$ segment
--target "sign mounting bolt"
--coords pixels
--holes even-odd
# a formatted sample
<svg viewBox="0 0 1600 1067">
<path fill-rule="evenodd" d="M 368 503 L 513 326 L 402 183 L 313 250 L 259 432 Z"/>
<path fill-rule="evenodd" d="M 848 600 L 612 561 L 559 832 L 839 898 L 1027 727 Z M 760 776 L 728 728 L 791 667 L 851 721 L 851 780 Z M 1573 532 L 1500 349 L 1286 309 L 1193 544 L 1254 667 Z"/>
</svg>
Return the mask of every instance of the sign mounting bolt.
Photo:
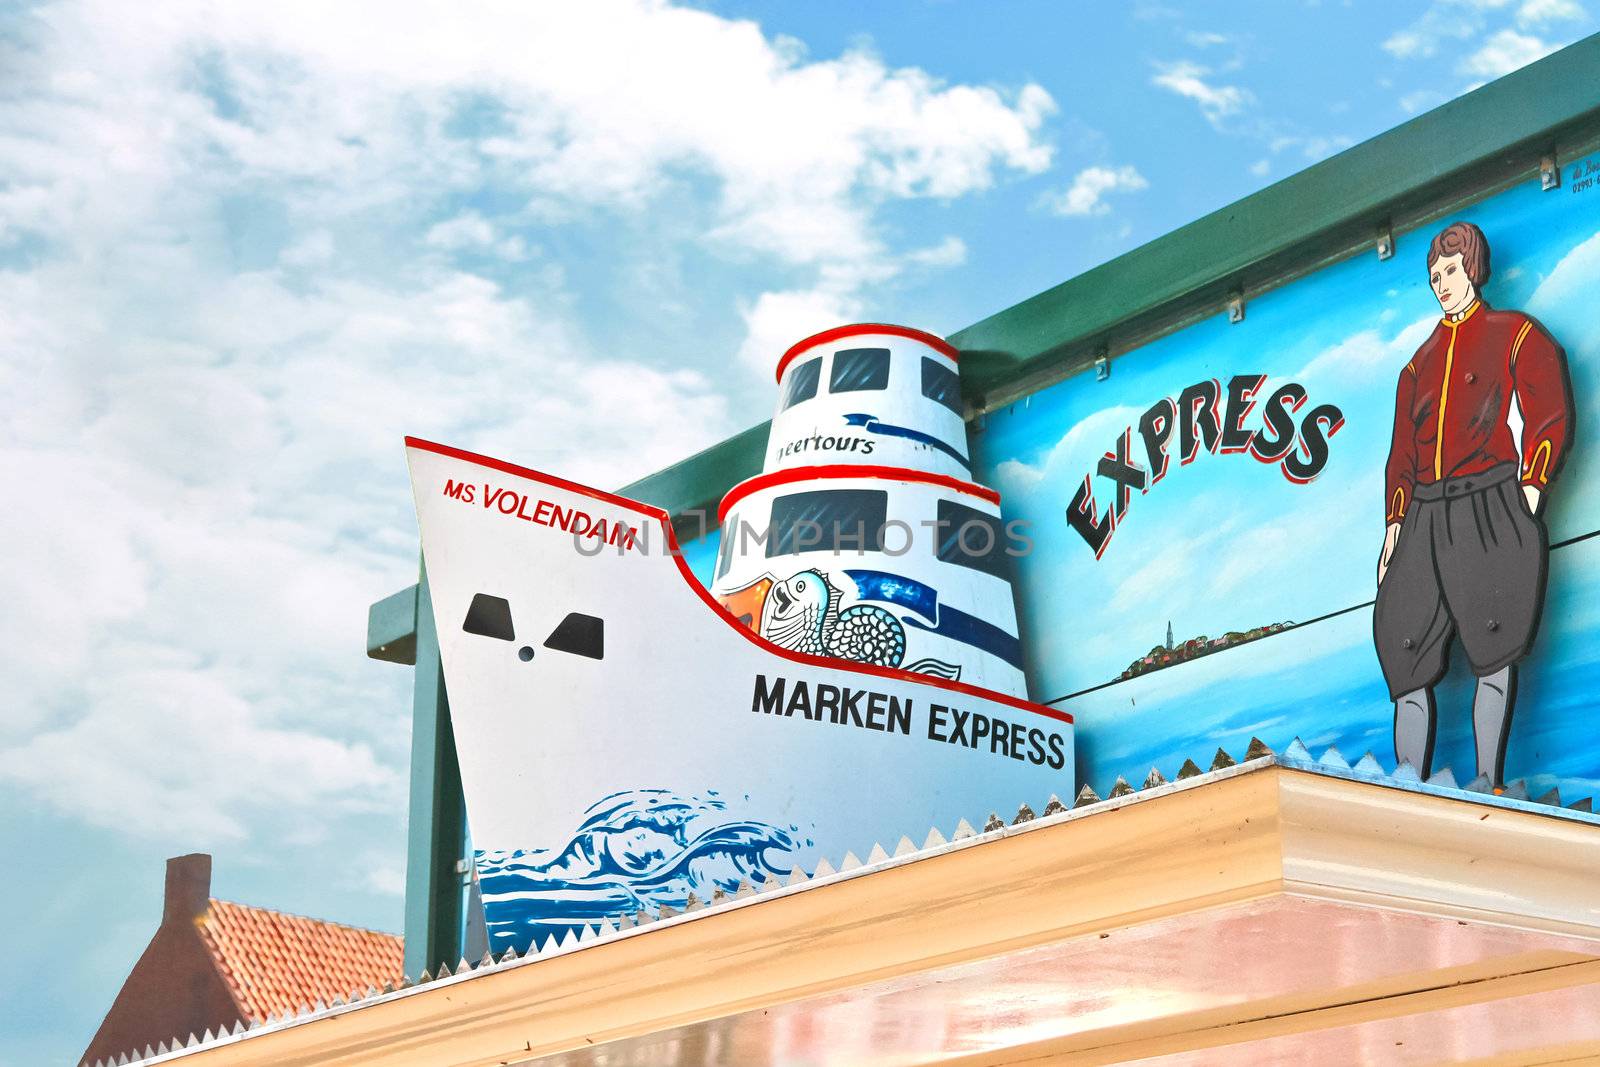
<svg viewBox="0 0 1600 1067">
<path fill-rule="evenodd" d="M 1227 305 L 1229 323 L 1241 323 L 1245 317 L 1245 304 L 1242 292 L 1236 292 L 1229 297 Z"/>
<path fill-rule="evenodd" d="M 1376 240 L 1376 249 L 1379 260 L 1388 260 L 1394 256 L 1395 246 L 1391 227 L 1387 224 L 1379 229 Z"/>
<path fill-rule="evenodd" d="M 1541 190 L 1548 191 L 1558 188 L 1560 184 L 1561 170 L 1553 153 L 1541 157 L 1540 168 Z"/>
<path fill-rule="evenodd" d="M 1104 347 L 1097 351 L 1094 363 L 1097 381 L 1104 381 L 1108 379 L 1110 371 L 1108 353 Z"/>
</svg>

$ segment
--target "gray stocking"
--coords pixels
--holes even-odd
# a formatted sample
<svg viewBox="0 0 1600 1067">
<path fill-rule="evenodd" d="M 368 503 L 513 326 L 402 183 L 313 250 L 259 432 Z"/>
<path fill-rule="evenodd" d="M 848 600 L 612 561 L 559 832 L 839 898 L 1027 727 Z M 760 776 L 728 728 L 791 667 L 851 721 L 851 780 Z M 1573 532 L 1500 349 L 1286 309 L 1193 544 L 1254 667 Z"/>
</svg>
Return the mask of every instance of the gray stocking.
<svg viewBox="0 0 1600 1067">
<path fill-rule="evenodd" d="M 1503 786 L 1504 763 L 1515 698 L 1516 676 L 1514 666 L 1507 666 L 1477 680 L 1473 708 L 1473 720 L 1478 774 L 1489 776 L 1493 786 Z"/>
<path fill-rule="evenodd" d="M 1401 695 L 1395 702 L 1394 741 L 1397 761 L 1409 762 L 1421 777 L 1426 778 L 1431 774 L 1435 729 L 1435 703 L 1431 688 L 1421 688 Z"/>
</svg>

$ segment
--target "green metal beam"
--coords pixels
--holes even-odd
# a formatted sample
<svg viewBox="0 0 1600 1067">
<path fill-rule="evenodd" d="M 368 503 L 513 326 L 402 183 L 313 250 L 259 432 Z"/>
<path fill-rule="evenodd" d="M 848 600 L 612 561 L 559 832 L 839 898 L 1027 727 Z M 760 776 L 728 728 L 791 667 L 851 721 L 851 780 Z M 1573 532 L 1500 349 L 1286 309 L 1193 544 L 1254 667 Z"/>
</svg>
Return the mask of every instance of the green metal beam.
<svg viewBox="0 0 1600 1067">
<path fill-rule="evenodd" d="M 407 665 L 416 664 L 416 628 L 418 585 L 413 585 L 369 606 L 367 638 L 367 653 L 370 658 Z"/>
<path fill-rule="evenodd" d="M 425 572 L 416 590 L 415 663 L 405 917 L 405 972 L 415 978 L 424 969 L 434 972 L 440 963 L 456 964 L 462 954 L 463 906 L 463 875 L 456 864 L 466 856 L 465 807 L 428 584 Z"/>
</svg>

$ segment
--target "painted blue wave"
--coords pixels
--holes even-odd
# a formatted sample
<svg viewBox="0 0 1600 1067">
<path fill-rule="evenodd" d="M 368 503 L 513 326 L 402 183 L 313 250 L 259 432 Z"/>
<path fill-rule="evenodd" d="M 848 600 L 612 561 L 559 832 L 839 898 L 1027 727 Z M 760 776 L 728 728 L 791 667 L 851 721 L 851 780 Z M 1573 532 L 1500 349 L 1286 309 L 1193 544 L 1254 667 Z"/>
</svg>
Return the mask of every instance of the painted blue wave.
<svg viewBox="0 0 1600 1067">
<path fill-rule="evenodd" d="M 476 853 L 479 880 L 491 944 L 497 953 L 510 946 L 523 953 L 530 944 L 604 918 L 619 918 L 644 910 L 684 907 L 691 892 L 704 901 L 718 888 L 731 893 L 744 879 L 756 884 L 791 873 L 794 864 L 785 861 L 797 847 L 798 827 L 783 829 L 762 822 L 728 817 L 727 805 L 714 791 L 703 796 L 678 794 L 662 788 L 617 792 L 592 804 L 571 836 L 560 848 Z"/>
</svg>

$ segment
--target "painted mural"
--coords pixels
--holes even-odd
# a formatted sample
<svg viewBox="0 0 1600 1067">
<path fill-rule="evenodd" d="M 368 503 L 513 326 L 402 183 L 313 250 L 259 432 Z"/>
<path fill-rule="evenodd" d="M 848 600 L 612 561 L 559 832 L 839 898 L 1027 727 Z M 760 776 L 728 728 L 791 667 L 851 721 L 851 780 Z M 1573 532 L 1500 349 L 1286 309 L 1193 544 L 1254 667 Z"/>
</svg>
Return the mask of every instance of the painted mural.
<svg viewBox="0 0 1600 1067">
<path fill-rule="evenodd" d="M 1503 765 L 1517 693 L 1518 664 L 1528 653 L 1541 619 L 1548 560 L 1546 532 L 1538 517 L 1566 455 L 1572 403 L 1564 352 L 1532 317 L 1489 307 L 1480 295 L 1491 274 L 1490 246 L 1481 229 L 1461 221 L 1438 232 L 1427 255 L 1429 281 L 1444 315 L 1398 377 L 1392 440 L 1386 470 L 1387 523 L 1373 619 L 1375 647 L 1395 705 L 1395 751 L 1425 775 L 1431 766 L 1438 712 L 1433 689 L 1447 670 L 1453 639 L 1459 642 L 1476 679 L 1472 708 L 1477 772 L 1490 786 L 1504 786 Z"/>
<path fill-rule="evenodd" d="M 1034 549 L 1014 562 L 1030 696 L 1073 711 L 1079 725 L 1079 778 L 1096 783 L 1204 756 L 1219 746 L 1237 753 L 1253 734 L 1278 747 L 1293 739 L 1394 758 L 1475 774 L 1593 790 L 1600 771 L 1589 707 L 1600 676 L 1600 539 L 1600 472 L 1583 436 L 1600 423 L 1600 190 L 1579 184 L 1543 192 L 1535 180 L 1399 238 L 1393 259 L 1361 254 L 1251 301 L 1241 323 L 1218 316 L 1114 359 L 1108 380 L 1080 374 L 992 414 L 972 432 L 974 476 L 1002 490 L 1006 519 L 1024 523 Z M 1484 264 L 1472 264 L 1474 234 L 1482 235 Z"/>
</svg>

